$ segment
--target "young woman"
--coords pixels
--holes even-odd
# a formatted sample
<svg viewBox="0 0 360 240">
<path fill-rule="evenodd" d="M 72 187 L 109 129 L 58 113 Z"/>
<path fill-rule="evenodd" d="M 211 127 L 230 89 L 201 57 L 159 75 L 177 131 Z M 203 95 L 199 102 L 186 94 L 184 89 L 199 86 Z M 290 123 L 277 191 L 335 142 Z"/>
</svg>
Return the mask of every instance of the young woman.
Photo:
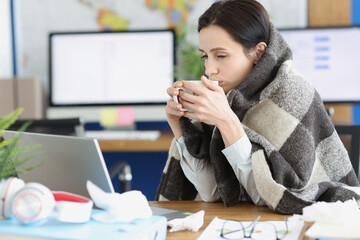
<svg viewBox="0 0 360 240">
<path fill-rule="evenodd" d="M 199 19 L 198 25 L 199 37 L 199 48 L 205 61 L 205 75 L 201 79 L 206 88 L 182 81 L 177 82 L 166 90 L 170 97 L 166 107 L 167 120 L 175 136 L 157 193 L 157 200 L 192 200 L 198 195 L 205 201 L 223 201 L 226 206 L 230 206 L 239 201 L 250 201 L 259 205 L 265 204 L 275 211 L 283 213 L 301 213 L 302 208 L 316 201 L 334 201 L 355 198 L 360 204 L 360 193 L 359 184 L 346 151 L 327 115 L 320 97 L 311 84 L 292 68 L 292 52 L 278 32 L 269 21 L 268 14 L 261 4 L 254 0 L 228 0 L 214 3 Z M 197 93 L 192 95 L 177 89 L 183 87 Z M 179 96 L 179 103 L 172 101 L 173 96 Z M 182 108 L 193 110 L 185 112 Z M 212 81 L 218 81 L 218 86 Z"/>
</svg>

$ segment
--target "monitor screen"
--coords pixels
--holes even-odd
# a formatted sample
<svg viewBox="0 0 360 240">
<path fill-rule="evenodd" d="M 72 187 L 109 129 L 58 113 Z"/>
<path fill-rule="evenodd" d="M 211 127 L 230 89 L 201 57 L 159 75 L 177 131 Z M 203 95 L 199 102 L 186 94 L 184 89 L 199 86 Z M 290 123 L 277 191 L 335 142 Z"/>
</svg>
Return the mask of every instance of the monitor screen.
<svg viewBox="0 0 360 240">
<path fill-rule="evenodd" d="M 360 102 L 360 68 L 358 56 L 360 56 L 360 28 L 354 27 L 340 27 L 338 28 L 318 28 L 296 29 L 280 30 L 280 32 L 293 51 L 293 63 L 295 68 L 313 84 L 320 94 L 324 102 L 330 103 L 339 102 L 349 103 L 354 102 Z"/>
<path fill-rule="evenodd" d="M 173 30 L 147 30 L 143 31 L 101 32 L 73 32 L 51 33 L 49 37 L 49 52 L 50 106 L 85 106 L 108 105 L 136 105 L 165 104 L 168 99 L 166 90 L 174 81 L 175 47 L 175 38 Z"/>
</svg>

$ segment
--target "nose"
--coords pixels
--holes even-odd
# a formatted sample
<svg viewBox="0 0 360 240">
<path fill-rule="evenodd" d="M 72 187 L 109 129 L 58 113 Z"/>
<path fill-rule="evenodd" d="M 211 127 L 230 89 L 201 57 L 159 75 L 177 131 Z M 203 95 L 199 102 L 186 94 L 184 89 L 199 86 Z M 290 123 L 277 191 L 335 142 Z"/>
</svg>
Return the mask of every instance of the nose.
<svg viewBox="0 0 360 240">
<path fill-rule="evenodd" d="M 209 58 L 206 62 L 205 60 L 205 74 L 209 77 L 217 74 L 218 72 L 218 68 L 214 61 L 211 61 Z"/>
</svg>

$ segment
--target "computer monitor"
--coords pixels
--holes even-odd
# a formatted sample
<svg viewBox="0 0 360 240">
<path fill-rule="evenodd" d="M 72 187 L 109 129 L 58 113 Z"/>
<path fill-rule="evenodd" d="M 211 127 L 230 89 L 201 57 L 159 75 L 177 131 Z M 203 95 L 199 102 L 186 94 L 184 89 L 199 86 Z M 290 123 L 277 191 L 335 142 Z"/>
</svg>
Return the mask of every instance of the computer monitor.
<svg viewBox="0 0 360 240">
<path fill-rule="evenodd" d="M 175 36 L 173 30 L 138 30 L 136 31 L 101 32 L 58 32 L 49 34 L 49 52 L 50 106 L 57 107 L 82 106 L 131 105 L 150 105 L 165 104 L 168 99 L 166 90 L 174 81 L 175 47 Z"/>
<path fill-rule="evenodd" d="M 320 94 L 324 102 L 329 103 L 351 103 L 360 102 L 360 66 L 358 56 L 360 56 L 360 27 L 337 27 L 335 28 L 317 28 L 295 29 L 280 29 L 280 32 L 293 51 L 293 63 L 295 68 L 313 84 Z"/>
</svg>

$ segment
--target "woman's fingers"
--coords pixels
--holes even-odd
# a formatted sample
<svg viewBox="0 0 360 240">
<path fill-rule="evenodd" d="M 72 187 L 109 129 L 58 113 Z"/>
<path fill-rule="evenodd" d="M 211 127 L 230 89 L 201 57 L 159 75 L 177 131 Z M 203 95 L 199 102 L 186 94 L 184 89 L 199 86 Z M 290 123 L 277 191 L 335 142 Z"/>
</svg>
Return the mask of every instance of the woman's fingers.
<svg viewBox="0 0 360 240">
<path fill-rule="evenodd" d="M 172 99 L 169 99 L 165 108 L 166 113 L 169 114 L 177 116 L 181 116 L 184 115 L 179 112 L 181 112 L 180 110 L 182 107 L 183 106 L 179 103 L 174 102 Z"/>
<path fill-rule="evenodd" d="M 222 89 L 223 88 L 219 87 L 218 82 L 213 82 L 215 81 L 210 80 L 204 76 L 203 77 L 202 75 L 201 80 L 206 87 L 210 90 L 215 91 L 222 91 Z"/>
<path fill-rule="evenodd" d="M 179 94 L 179 90 L 178 89 L 173 87 L 169 87 L 168 89 L 167 87 L 167 93 L 170 97 L 175 96 L 177 96 Z"/>
<path fill-rule="evenodd" d="M 167 88 L 167 93 L 170 97 L 175 96 L 177 96 L 179 93 L 179 89 L 177 89 L 183 87 L 183 81 L 178 81 L 174 83 L 172 87 Z"/>
</svg>

